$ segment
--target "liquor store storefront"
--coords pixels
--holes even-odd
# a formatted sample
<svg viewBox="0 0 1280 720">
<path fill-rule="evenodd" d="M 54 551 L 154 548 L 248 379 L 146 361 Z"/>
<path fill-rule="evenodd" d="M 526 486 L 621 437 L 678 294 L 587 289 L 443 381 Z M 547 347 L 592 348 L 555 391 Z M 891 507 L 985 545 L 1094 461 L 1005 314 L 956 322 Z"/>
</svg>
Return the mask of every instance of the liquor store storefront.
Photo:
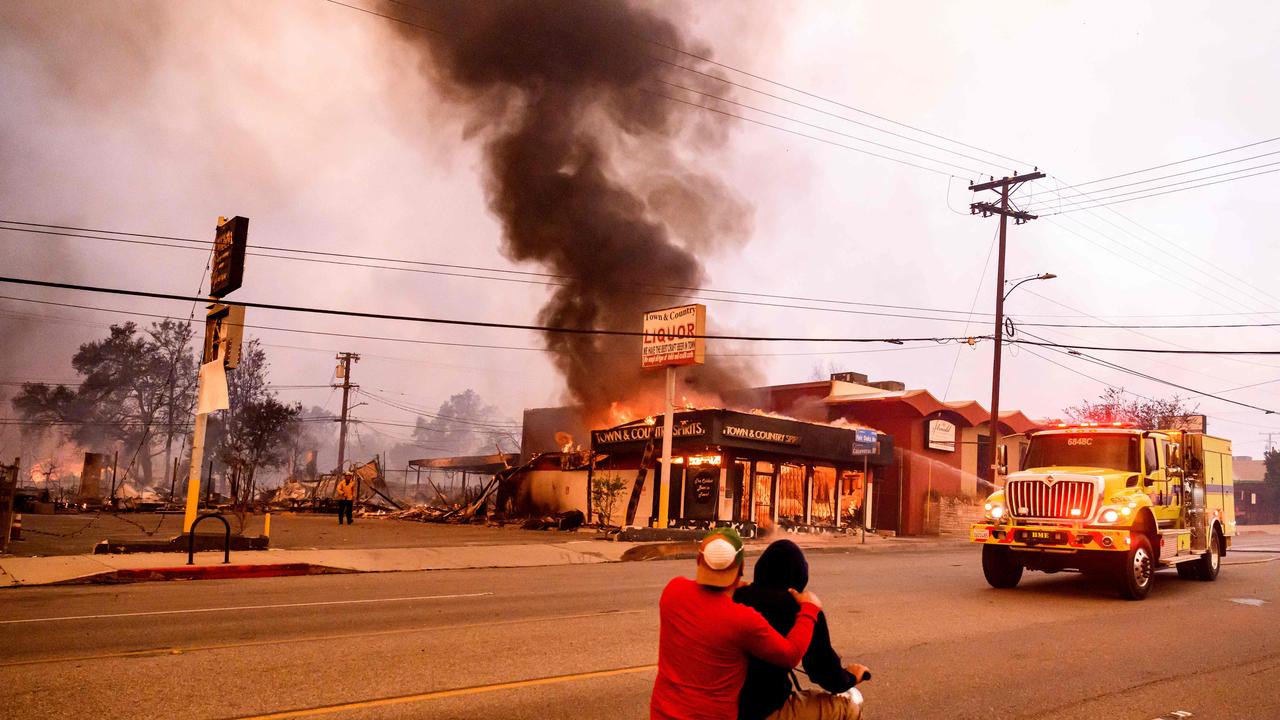
<svg viewBox="0 0 1280 720">
<path fill-rule="evenodd" d="M 721 409 L 683 410 L 674 414 L 672 468 L 667 511 L 668 527 L 701 528 L 731 524 L 750 534 L 776 527 L 821 531 L 862 525 L 874 500 L 873 488 L 892 458 L 892 437 L 873 431 Z M 653 422 L 638 421 L 592 432 L 593 483 L 606 478 L 623 481 L 623 490 L 610 524 L 653 527 L 660 516 L 661 453 L 663 429 L 660 416 Z M 628 504 L 635 508 L 633 517 L 627 518 Z M 636 488 L 643 467 L 644 483 Z"/>
</svg>

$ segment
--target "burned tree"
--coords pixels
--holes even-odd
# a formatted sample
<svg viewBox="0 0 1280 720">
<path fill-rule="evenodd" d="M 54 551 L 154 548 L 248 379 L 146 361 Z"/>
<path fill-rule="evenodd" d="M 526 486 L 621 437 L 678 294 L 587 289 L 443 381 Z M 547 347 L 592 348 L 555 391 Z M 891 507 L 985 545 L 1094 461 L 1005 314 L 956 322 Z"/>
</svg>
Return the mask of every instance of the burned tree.
<svg viewBox="0 0 1280 720">
<path fill-rule="evenodd" d="M 130 465 L 137 464 L 144 487 L 153 485 L 153 459 L 162 452 L 167 454 L 174 438 L 183 435 L 194 398 L 196 364 L 191 342 L 193 332 L 188 324 L 166 319 L 141 332 L 134 322 L 111 326 L 108 338 L 83 344 L 72 358 L 72 367 L 84 380 L 75 388 L 27 382 L 12 402 L 17 412 L 37 429 L 64 428 L 72 440 L 86 446 L 108 443 L 121 447 Z"/>
</svg>

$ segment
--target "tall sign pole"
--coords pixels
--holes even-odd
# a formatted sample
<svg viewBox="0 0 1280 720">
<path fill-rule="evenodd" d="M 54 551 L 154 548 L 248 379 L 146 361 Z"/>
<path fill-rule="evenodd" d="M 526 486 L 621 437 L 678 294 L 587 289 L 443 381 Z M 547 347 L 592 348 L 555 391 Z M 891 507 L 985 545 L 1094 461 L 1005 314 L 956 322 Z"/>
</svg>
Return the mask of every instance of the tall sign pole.
<svg viewBox="0 0 1280 720">
<path fill-rule="evenodd" d="M 994 460 L 999 440 L 999 414 L 1002 349 L 1002 337 L 1004 330 L 1004 316 L 1003 312 L 1004 298 L 1007 219 L 1012 216 L 1018 225 L 1038 217 L 1016 209 L 1010 201 L 1011 194 L 1023 183 L 1045 177 L 1044 173 L 1037 171 L 1030 173 L 972 185 L 968 188 L 974 192 L 996 190 L 1000 192 L 1000 204 L 981 202 L 971 203 L 971 214 L 981 214 L 984 218 L 995 214 L 1000 216 L 995 318 L 993 337 L 994 345 L 992 390 L 990 426 L 992 461 L 988 469 L 988 480 L 994 485 L 997 480 L 996 464 Z"/>
<path fill-rule="evenodd" d="M 208 413 L 227 408 L 229 404 L 225 371 L 238 366 L 244 322 L 244 307 L 223 304 L 217 301 L 242 285 L 246 246 L 248 218 L 238 216 L 230 219 L 220 216 L 216 230 L 210 284 L 210 301 L 206 322 L 201 366 L 197 386 L 197 404 L 183 526 L 183 533 L 189 532 L 197 516 Z"/>
<path fill-rule="evenodd" d="M 668 365 L 665 370 L 665 400 L 663 422 L 661 426 L 662 435 L 662 460 L 659 493 L 659 510 L 656 527 L 665 528 L 670 524 L 669 511 L 671 487 L 672 461 L 671 463 L 674 431 L 674 408 L 675 378 L 676 366 Z"/>
<path fill-rule="evenodd" d="M 664 423 L 653 432 L 662 431 L 662 461 L 658 495 L 658 514 L 654 524 L 659 528 L 667 528 L 670 522 L 669 509 L 671 495 L 672 449 L 674 433 L 675 366 L 705 363 L 706 309 L 704 305 L 694 304 L 645 312 L 643 326 L 642 365 L 645 369 L 662 367 L 666 369 L 665 388 Z"/>
</svg>

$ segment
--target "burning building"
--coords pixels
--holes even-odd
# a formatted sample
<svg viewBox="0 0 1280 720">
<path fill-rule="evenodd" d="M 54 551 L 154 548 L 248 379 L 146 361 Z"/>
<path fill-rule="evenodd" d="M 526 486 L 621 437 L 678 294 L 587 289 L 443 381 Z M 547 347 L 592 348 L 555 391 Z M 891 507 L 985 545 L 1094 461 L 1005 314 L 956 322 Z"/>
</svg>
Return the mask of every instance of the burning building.
<svg viewBox="0 0 1280 720">
<path fill-rule="evenodd" d="M 591 477 L 612 475 L 630 481 L 652 466 L 653 481 L 645 481 L 623 510 L 615 512 L 610 524 L 657 524 L 675 527 L 707 527 L 732 524 L 751 534 L 772 528 L 834 529 L 856 527 L 865 519 L 876 475 L 892 458 L 892 438 L 870 429 L 801 421 L 784 417 L 719 409 L 677 411 L 673 424 L 670 484 L 664 493 L 659 481 L 661 458 L 657 457 L 665 428 L 658 422 L 637 421 L 591 432 L 594 460 Z M 636 490 L 632 482 L 624 483 L 629 495 Z M 660 506 L 665 493 L 666 507 Z"/>
</svg>

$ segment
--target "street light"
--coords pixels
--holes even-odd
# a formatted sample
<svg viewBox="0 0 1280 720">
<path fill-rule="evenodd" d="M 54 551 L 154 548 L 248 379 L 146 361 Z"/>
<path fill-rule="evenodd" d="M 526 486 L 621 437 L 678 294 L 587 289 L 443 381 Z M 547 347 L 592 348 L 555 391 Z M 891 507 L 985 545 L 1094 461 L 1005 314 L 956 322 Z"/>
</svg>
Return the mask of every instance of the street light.
<svg viewBox="0 0 1280 720">
<path fill-rule="evenodd" d="M 996 311 L 993 338 L 994 343 L 992 396 L 989 427 L 992 459 L 990 477 L 990 483 L 994 488 L 997 474 L 995 460 L 999 443 L 998 417 L 999 411 L 1002 346 L 1002 337 L 1004 329 L 1004 301 L 1019 285 L 1036 280 L 1049 280 L 1058 277 L 1050 272 L 1005 281 L 1003 285 L 1013 284 L 1006 292 L 1002 287 L 997 287 Z"/>
<path fill-rule="evenodd" d="M 1007 279 L 1006 284 L 1012 284 L 1011 288 L 1003 293 L 1004 300 L 1019 286 L 1024 283 L 1035 280 L 1047 280 L 1056 278 L 1058 275 L 1051 273 L 1041 273 L 1043 274 L 1034 275 L 1008 280 Z"/>
</svg>

